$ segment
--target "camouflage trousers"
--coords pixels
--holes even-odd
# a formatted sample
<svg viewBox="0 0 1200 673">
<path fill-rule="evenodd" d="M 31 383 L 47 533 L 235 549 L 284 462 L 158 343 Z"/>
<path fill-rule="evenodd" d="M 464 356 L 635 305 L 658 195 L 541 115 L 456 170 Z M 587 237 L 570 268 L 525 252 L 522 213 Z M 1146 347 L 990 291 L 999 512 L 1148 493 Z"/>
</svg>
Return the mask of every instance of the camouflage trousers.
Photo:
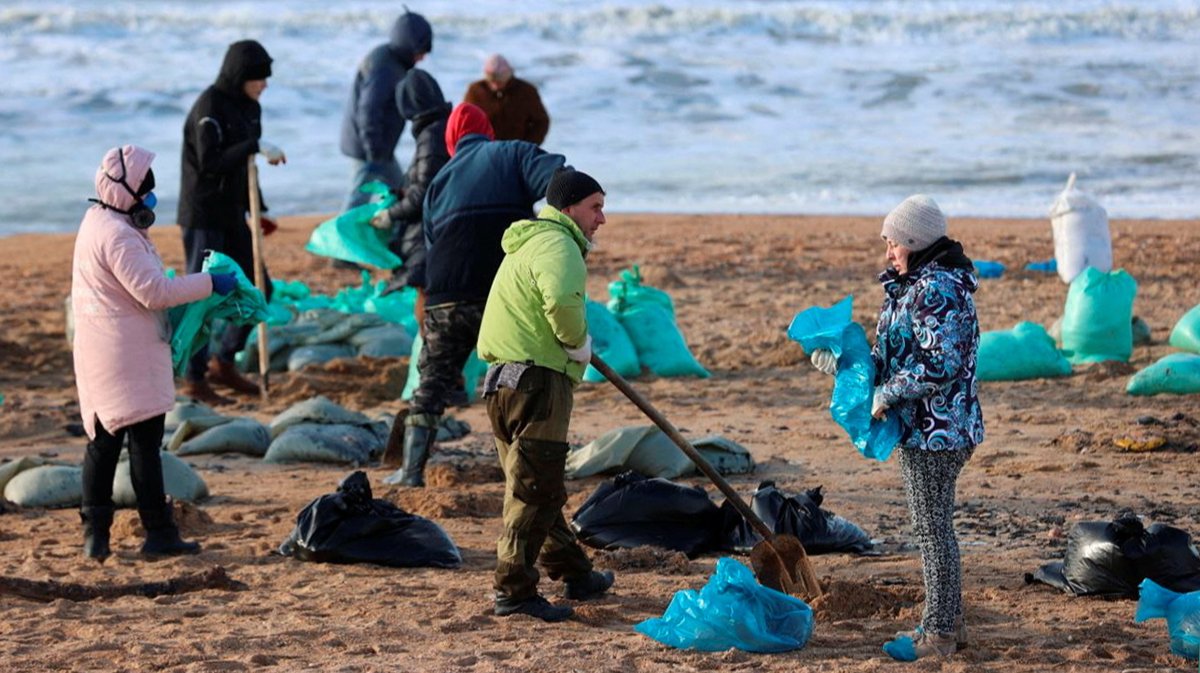
<svg viewBox="0 0 1200 673">
<path fill-rule="evenodd" d="M 410 414 L 423 414 L 439 418 L 444 412 L 452 393 L 460 389 L 462 371 L 478 339 L 484 306 L 482 302 L 444 304 L 426 308 L 423 326 L 423 345 L 418 364 L 420 382 L 410 405 Z"/>
<path fill-rule="evenodd" d="M 505 480 L 505 495 L 503 505 L 503 531 L 497 543 L 497 565 L 493 582 L 497 599 L 519 601 L 536 595 L 539 576 L 535 563 L 539 560 L 551 579 L 575 579 L 592 571 L 592 565 L 561 511 L 567 500 L 564 472 L 569 447 L 566 441 L 573 401 L 573 385 L 567 375 L 534 365 L 524 372 L 516 389 L 502 387 L 488 397 L 488 411 Z"/>
</svg>

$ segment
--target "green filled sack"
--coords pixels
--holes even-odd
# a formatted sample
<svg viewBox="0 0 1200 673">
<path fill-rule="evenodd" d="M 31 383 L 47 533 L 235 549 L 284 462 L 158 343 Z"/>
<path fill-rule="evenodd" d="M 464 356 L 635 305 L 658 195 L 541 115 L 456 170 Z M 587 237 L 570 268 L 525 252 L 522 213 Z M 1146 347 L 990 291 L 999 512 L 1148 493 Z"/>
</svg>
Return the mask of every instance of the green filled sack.
<svg viewBox="0 0 1200 673">
<path fill-rule="evenodd" d="M 214 293 L 208 298 L 174 307 L 167 312 L 173 329 L 171 344 L 173 364 L 176 375 L 182 376 L 191 357 L 210 341 L 214 320 L 220 320 L 237 325 L 252 325 L 265 321 L 268 316 L 267 304 L 261 292 L 248 281 L 238 264 L 224 254 L 209 250 L 202 267 L 204 273 L 233 273 L 237 278 L 237 288 L 225 296 Z"/>
<path fill-rule="evenodd" d="M 977 357 L 977 378 L 982 381 L 1017 380 L 1064 376 L 1071 375 L 1071 364 L 1057 349 L 1053 340 L 1041 325 L 1030 322 L 1020 322 L 1009 331 L 991 331 L 981 333 Z"/>
<path fill-rule="evenodd" d="M 597 302 L 586 300 L 586 316 L 589 333 L 593 340 L 593 352 L 606 362 L 615 372 L 624 377 L 635 377 L 640 374 L 641 368 L 635 347 L 619 321 L 605 306 Z M 605 380 L 602 374 L 589 364 L 583 376 L 584 381 L 600 382 Z"/>
<path fill-rule="evenodd" d="M 311 235 L 306 250 L 314 254 L 355 263 L 368 265 L 384 269 L 392 269 L 402 266 L 402 260 L 387 247 L 391 232 L 370 226 L 370 220 L 376 213 L 390 206 L 395 200 L 388 187 L 381 182 L 375 181 L 362 186 L 359 190 L 382 196 L 380 200 L 372 201 L 350 209 L 333 218 L 318 225 Z"/>
<path fill-rule="evenodd" d="M 1183 315 L 1174 327 L 1169 338 L 1169 344 L 1174 347 L 1194 353 L 1200 353 L 1200 305 L 1197 305 Z"/>
<path fill-rule="evenodd" d="M 488 365 L 478 357 L 476 351 L 472 350 L 463 369 L 463 375 L 468 401 L 473 402 L 478 398 L 478 388 L 480 380 L 487 371 Z M 406 382 L 401 397 L 403 401 L 411 401 L 419 385 L 420 377 L 418 365 L 423 344 L 423 339 L 418 331 L 413 343 Z"/>
<path fill-rule="evenodd" d="M 1173 353 L 1162 358 L 1155 363 L 1135 373 L 1129 380 L 1126 390 L 1129 394 L 1146 396 L 1167 393 L 1184 395 L 1200 393 L 1200 355 L 1189 353 Z"/>
<path fill-rule="evenodd" d="M 675 323 L 673 303 L 668 295 L 661 290 L 642 284 L 639 270 L 636 266 L 631 270 L 623 271 L 620 279 L 609 284 L 610 298 L 608 308 L 617 318 L 626 331 L 636 350 L 639 362 L 657 375 L 665 377 L 684 376 L 695 376 L 706 378 L 710 375 L 690 352 L 682 334 Z"/>
<path fill-rule="evenodd" d="M 1133 349 L 1132 318 L 1133 303 L 1137 290 L 1137 282 L 1121 268 L 1105 274 L 1089 266 L 1071 282 L 1064 311 L 1061 332 L 1063 352 L 1072 363 L 1079 364 L 1111 360 L 1128 361 Z"/>
<path fill-rule="evenodd" d="M 82 467 L 70 465 L 42 465 L 18 472 L 5 485 L 3 493 L 4 499 L 23 507 L 44 507 L 49 508 L 78 506 L 82 500 Z"/>
</svg>

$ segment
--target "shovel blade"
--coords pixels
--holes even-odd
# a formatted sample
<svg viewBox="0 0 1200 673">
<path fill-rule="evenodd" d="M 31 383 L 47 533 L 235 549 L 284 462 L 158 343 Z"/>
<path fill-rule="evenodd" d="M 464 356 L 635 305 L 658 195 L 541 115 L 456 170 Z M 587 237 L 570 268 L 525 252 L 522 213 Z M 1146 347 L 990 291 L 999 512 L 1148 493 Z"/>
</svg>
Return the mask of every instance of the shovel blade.
<svg viewBox="0 0 1200 673">
<path fill-rule="evenodd" d="M 813 593 L 806 585 L 800 566 L 807 559 L 802 543 L 793 535 L 779 534 L 756 544 L 750 552 L 751 563 L 759 583 L 769 588 L 791 595 L 803 598 L 810 598 Z"/>
</svg>

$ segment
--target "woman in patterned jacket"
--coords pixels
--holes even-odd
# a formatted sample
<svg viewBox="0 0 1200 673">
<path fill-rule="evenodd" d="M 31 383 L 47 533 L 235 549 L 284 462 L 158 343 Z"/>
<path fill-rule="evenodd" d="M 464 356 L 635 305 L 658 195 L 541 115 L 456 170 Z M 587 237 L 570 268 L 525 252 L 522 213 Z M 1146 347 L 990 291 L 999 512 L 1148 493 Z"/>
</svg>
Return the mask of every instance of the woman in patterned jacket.
<svg viewBox="0 0 1200 673">
<path fill-rule="evenodd" d="M 978 286 L 970 259 L 964 255 L 961 244 L 946 237 L 946 219 L 935 201 L 926 195 L 910 196 L 886 216 L 882 230 L 891 267 L 880 276 L 885 296 L 877 327 L 873 356 L 877 376 L 871 415 L 881 419 L 890 408 L 901 423 L 900 465 L 914 532 L 922 557 L 926 602 L 921 624 L 913 631 L 901 632 L 883 648 L 893 657 L 904 660 L 952 654 L 966 644 L 961 585 L 961 564 L 953 520 L 956 479 L 985 433 L 977 396 L 976 365 L 979 331 L 973 296 Z M 819 350 L 812 355 L 814 365 L 828 373 L 836 372 L 836 360 L 831 352 Z"/>
</svg>

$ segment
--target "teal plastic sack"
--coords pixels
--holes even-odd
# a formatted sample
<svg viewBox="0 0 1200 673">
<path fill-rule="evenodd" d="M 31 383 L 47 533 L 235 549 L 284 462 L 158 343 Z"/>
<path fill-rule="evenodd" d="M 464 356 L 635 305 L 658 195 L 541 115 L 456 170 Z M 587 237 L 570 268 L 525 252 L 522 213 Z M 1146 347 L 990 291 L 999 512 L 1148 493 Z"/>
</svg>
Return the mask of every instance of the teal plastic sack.
<svg viewBox="0 0 1200 673">
<path fill-rule="evenodd" d="M 1029 322 L 1020 322 L 1010 330 L 985 332 L 981 334 L 977 357 L 977 379 L 983 381 L 1018 380 L 1064 376 L 1070 375 L 1072 371 L 1070 362 L 1058 351 L 1054 341 L 1040 324 Z"/>
<path fill-rule="evenodd" d="M 267 304 L 261 292 L 248 281 L 238 264 L 224 254 L 209 250 L 202 267 L 204 273 L 231 273 L 237 276 L 237 287 L 233 292 L 224 296 L 214 293 L 206 299 L 174 307 L 167 312 L 173 328 L 171 344 L 173 364 L 176 375 L 182 376 L 190 358 L 210 341 L 214 320 L 220 320 L 237 325 L 253 325 L 265 321 L 268 316 Z"/>
<path fill-rule="evenodd" d="M 832 418 L 846 430 L 855 446 L 865 457 L 885 462 L 901 438 L 901 428 L 895 411 L 889 408 L 883 421 L 873 419 L 870 413 L 874 389 L 875 369 L 864 329 L 852 320 L 852 296 L 848 296 L 829 308 L 811 307 L 796 315 L 787 332 L 788 336 L 799 343 L 809 353 L 821 348 L 831 350 L 839 361 L 830 407 Z"/>
<path fill-rule="evenodd" d="M 1112 360 L 1127 361 L 1132 353 L 1132 311 L 1137 289 L 1137 282 L 1123 268 L 1106 273 L 1089 266 L 1071 281 L 1065 306 L 1061 330 L 1063 351 L 1072 364 L 1079 364 Z"/>
<path fill-rule="evenodd" d="M 802 600 L 760 585 L 746 566 L 728 557 L 718 559 L 714 574 L 700 591 L 686 590 L 677 592 L 662 617 L 649 619 L 634 626 L 636 631 L 670 647 L 713 652 L 735 648 L 751 652 L 770 653 L 784 652 L 803 648 L 811 637 L 813 626 L 812 609 Z"/>
<path fill-rule="evenodd" d="M 616 372 L 623 377 L 635 377 L 640 374 L 641 368 L 636 350 L 625 329 L 614 315 L 604 305 L 587 299 L 586 308 L 588 331 L 593 340 L 593 351 Z M 605 377 L 589 364 L 584 373 L 583 380 L 591 382 L 603 382 Z"/>
<path fill-rule="evenodd" d="M 1179 593 L 1166 588 L 1147 578 L 1141 582 L 1139 600 L 1134 619 L 1135 623 L 1141 623 L 1151 619 L 1165 619 L 1167 623 L 1171 653 L 1191 659 L 1197 659 L 1200 654 L 1200 592 Z"/>
<path fill-rule="evenodd" d="M 382 198 L 350 209 L 333 218 L 318 225 L 310 237 L 306 250 L 314 254 L 385 269 L 393 269 L 402 266 L 402 260 L 387 247 L 390 232 L 372 227 L 369 222 L 377 212 L 390 206 L 395 200 L 388 187 L 376 180 L 361 187 L 361 191 L 377 194 Z"/>
<path fill-rule="evenodd" d="M 623 271 L 620 279 L 609 284 L 610 298 L 608 308 L 624 328 L 635 348 L 640 364 L 661 377 L 692 376 L 706 378 L 711 375 L 693 356 L 675 322 L 673 302 L 665 292 L 642 284 L 639 270 L 636 266 L 631 270 Z"/>
<path fill-rule="evenodd" d="M 473 402 L 478 398 L 478 390 L 479 382 L 486 372 L 488 365 L 478 358 L 476 351 L 472 350 L 463 369 L 463 373 L 468 401 Z M 406 382 L 401 397 L 403 401 L 411 400 L 420 382 L 418 363 L 423 344 L 423 340 L 419 332 L 413 342 Z"/>
<path fill-rule="evenodd" d="M 1200 355 L 1192 353 L 1173 353 L 1162 358 L 1153 364 L 1135 373 L 1130 379 L 1126 388 L 1127 393 L 1132 395 L 1149 396 L 1164 393 L 1184 395 L 1200 393 Z"/>
<path fill-rule="evenodd" d="M 1200 354 L 1200 305 L 1197 305 L 1183 315 L 1174 327 L 1169 338 L 1169 344 L 1174 347 L 1194 353 Z"/>
</svg>

